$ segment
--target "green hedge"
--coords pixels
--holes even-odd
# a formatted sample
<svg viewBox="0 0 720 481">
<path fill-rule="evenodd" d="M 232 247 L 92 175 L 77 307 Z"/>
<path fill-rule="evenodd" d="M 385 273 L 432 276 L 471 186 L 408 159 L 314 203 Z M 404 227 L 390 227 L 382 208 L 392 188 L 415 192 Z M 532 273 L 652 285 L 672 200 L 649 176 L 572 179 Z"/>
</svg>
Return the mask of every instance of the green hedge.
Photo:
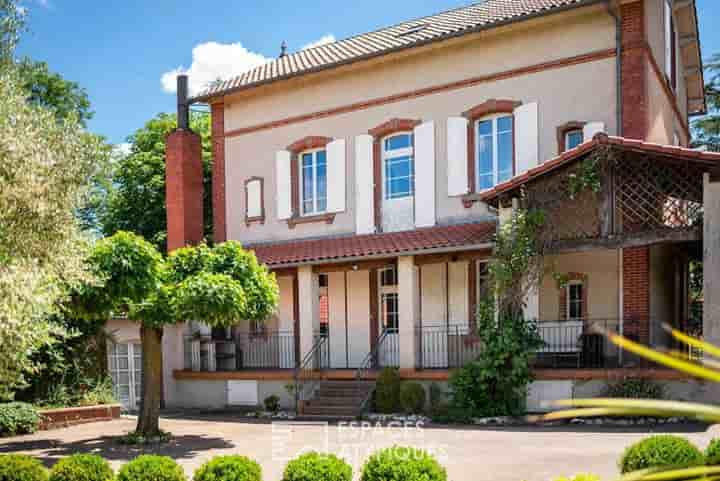
<svg viewBox="0 0 720 481">
<path fill-rule="evenodd" d="M 708 465 L 720 465 L 720 438 L 713 438 L 708 445 L 705 452 L 705 463 Z"/>
<path fill-rule="evenodd" d="M 398 370 L 394 368 L 386 367 L 381 371 L 376 384 L 374 399 L 376 411 L 383 413 L 392 413 L 396 412 L 400 406 L 400 378 Z"/>
<path fill-rule="evenodd" d="M 12 436 L 18 434 L 26 434 L 35 432 L 38 428 L 40 423 L 40 415 L 36 408 L 29 404 L 20 402 L 14 402 L 0 404 L 0 436 Z"/>
<path fill-rule="evenodd" d="M 352 470 L 351 466 L 341 459 L 331 454 L 322 454 L 315 452 L 309 452 L 298 457 L 290 461 L 287 465 L 283 476 L 282 481 L 352 481 Z"/>
<path fill-rule="evenodd" d="M 112 481 L 114 478 L 114 473 L 108 462 L 99 455 L 91 454 L 76 454 L 59 460 L 52 468 L 50 474 L 50 481 Z"/>
<path fill-rule="evenodd" d="M 376 452 L 368 458 L 363 467 L 361 481 L 447 481 L 447 474 L 445 469 L 427 452 L 416 448 L 396 446 L 381 450 Z"/>
<path fill-rule="evenodd" d="M 183 470 L 174 460 L 167 456 L 147 455 L 141 455 L 123 466 L 119 471 L 117 477 L 117 481 L 187 481 Z"/>
<path fill-rule="evenodd" d="M 426 400 L 426 395 L 425 390 L 421 384 L 413 381 L 401 383 L 400 396 L 400 403 L 404 412 L 408 414 L 418 414 L 424 411 Z"/>
<path fill-rule="evenodd" d="M 262 475 L 261 468 L 257 462 L 246 457 L 237 455 L 229 455 L 225 456 L 218 456 L 212 459 L 200 467 L 194 474 L 193 481 L 262 481 Z"/>
<path fill-rule="evenodd" d="M 679 468 L 704 464 L 704 457 L 700 450 L 686 439 L 679 436 L 669 435 L 655 435 L 642 440 L 630 446 L 626 449 L 619 462 L 619 466 L 622 473 L 626 473 L 647 468 Z"/>
<path fill-rule="evenodd" d="M 48 471 L 38 460 L 26 455 L 12 454 L 0 455 L 0 481 L 48 481 Z"/>
</svg>

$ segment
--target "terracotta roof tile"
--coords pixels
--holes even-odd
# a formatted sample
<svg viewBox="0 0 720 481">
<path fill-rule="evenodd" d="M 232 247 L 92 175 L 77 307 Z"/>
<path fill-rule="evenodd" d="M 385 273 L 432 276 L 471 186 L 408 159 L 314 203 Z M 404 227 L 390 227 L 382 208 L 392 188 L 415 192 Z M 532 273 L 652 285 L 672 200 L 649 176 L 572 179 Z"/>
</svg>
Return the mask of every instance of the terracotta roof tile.
<svg viewBox="0 0 720 481">
<path fill-rule="evenodd" d="M 706 152 L 677 146 L 665 145 L 620 137 L 611 136 L 602 133 L 596 134 L 593 139 L 552 159 L 548 160 L 524 173 L 497 185 L 493 188 L 480 192 L 478 197 L 481 201 L 490 202 L 496 199 L 500 194 L 508 192 L 517 188 L 523 184 L 553 171 L 580 158 L 600 145 L 611 145 L 623 150 L 658 154 L 673 160 L 701 162 L 715 168 L 720 168 L 720 153 Z"/>
<path fill-rule="evenodd" d="M 239 75 L 229 80 L 217 83 L 199 94 L 194 100 L 202 101 L 234 91 L 285 78 L 335 66 L 369 57 L 383 55 L 402 48 L 412 47 L 487 28 L 510 21 L 517 21 L 525 18 L 548 13 L 589 3 L 594 0 L 484 0 L 471 5 L 429 16 L 403 22 L 399 24 L 334 42 L 295 52 Z"/>
<path fill-rule="evenodd" d="M 469 247 L 491 242 L 495 231 L 495 222 L 483 222 L 416 229 L 411 231 L 348 236 L 344 237 L 289 241 L 264 244 L 248 245 L 247 248 L 254 251 L 259 260 L 271 267 L 335 260 L 340 260 L 368 256 L 389 255 L 443 248 Z"/>
</svg>

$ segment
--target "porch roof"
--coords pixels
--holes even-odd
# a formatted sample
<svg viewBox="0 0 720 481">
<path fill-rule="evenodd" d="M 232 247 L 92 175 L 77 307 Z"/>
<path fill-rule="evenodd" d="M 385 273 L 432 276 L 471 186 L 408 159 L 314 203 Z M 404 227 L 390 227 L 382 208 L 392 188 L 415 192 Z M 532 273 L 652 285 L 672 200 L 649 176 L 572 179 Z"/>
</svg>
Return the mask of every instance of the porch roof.
<svg viewBox="0 0 720 481">
<path fill-rule="evenodd" d="M 525 184 L 541 177 L 582 158 L 600 146 L 608 145 L 623 151 L 636 152 L 659 157 L 671 161 L 696 163 L 705 167 L 709 170 L 715 170 L 720 169 L 720 153 L 699 151 L 694 149 L 648 142 L 620 137 L 600 133 L 595 135 L 593 139 L 582 144 L 521 174 L 482 192 L 477 195 L 478 200 L 492 204 L 496 204 L 500 196 L 519 188 Z"/>
<path fill-rule="evenodd" d="M 273 243 L 250 245 L 245 247 L 254 251 L 259 261 L 272 268 L 287 267 L 304 264 L 349 260 L 354 258 L 369 257 L 378 258 L 400 254 L 436 252 L 489 247 L 495 233 L 496 222 L 484 222 L 431 227 L 399 232 L 347 236 L 339 237 L 288 241 Z"/>
</svg>

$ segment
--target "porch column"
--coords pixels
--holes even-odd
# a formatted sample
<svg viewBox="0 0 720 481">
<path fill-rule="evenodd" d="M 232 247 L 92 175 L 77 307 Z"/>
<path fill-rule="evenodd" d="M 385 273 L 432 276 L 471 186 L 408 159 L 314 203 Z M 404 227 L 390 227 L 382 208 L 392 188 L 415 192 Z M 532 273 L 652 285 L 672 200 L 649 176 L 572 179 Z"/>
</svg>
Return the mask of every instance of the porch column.
<svg viewBox="0 0 720 481">
<path fill-rule="evenodd" d="M 311 266 L 303 266 L 298 268 L 298 291 L 299 315 L 300 363 L 312 348 L 314 341 L 314 333 L 319 331 L 319 300 L 318 283 Z"/>
<path fill-rule="evenodd" d="M 415 328 L 418 310 L 417 287 L 417 280 L 416 269 L 413 256 L 403 256 L 398 258 L 398 299 L 399 321 L 399 363 L 401 369 L 413 369 L 417 366 L 415 360 L 416 356 Z"/>
<path fill-rule="evenodd" d="M 703 283 L 703 336 L 705 340 L 717 345 L 720 343 L 720 182 L 715 179 L 711 180 L 710 174 L 704 173 L 703 213 L 703 230 L 703 270 L 704 274 Z"/>
</svg>

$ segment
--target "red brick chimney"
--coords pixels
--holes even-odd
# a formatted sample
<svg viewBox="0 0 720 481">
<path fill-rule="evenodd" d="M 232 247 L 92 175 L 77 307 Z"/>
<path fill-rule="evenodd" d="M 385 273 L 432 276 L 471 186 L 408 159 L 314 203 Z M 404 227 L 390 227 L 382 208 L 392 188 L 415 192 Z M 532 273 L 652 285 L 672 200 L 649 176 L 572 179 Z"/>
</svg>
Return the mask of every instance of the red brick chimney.
<svg viewBox="0 0 720 481">
<path fill-rule="evenodd" d="M 198 244 L 203 240 L 204 229 L 203 214 L 203 177 L 201 137 L 189 129 L 189 108 L 187 100 L 187 77 L 181 74 L 178 78 L 178 128 L 169 134 L 166 139 L 166 199 L 167 221 L 167 246 L 168 252 L 184 246 Z"/>
</svg>

